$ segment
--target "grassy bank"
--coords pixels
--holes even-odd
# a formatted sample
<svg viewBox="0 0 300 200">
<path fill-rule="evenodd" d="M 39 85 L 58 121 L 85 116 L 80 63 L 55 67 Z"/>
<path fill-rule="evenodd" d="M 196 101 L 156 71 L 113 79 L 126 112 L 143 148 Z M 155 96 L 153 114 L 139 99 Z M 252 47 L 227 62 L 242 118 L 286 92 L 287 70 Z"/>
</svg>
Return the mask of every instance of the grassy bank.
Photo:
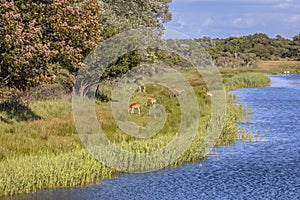
<svg viewBox="0 0 300 200">
<path fill-rule="evenodd" d="M 1 195 L 10 195 L 27 192 L 34 192 L 39 189 L 59 187 L 86 186 L 85 185 L 96 183 L 101 178 L 111 178 L 115 171 L 106 167 L 94 159 L 84 150 L 75 150 L 67 153 L 60 153 L 56 155 L 52 153 L 45 153 L 34 156 L 33 155 L 7 159 L 4 161 L 0 162 L 1 175 L 0 186 Z"/>
<path fill-rule="evenodd" d="M 264 87 L 270 85 L 270 80 L 267 76 L 262 73 L 252 72 L 248 72 L 246 73 L 238 74 L 226 79 L 224 79 L 225 82 L 225 86 L 230 90 L 241 88 L 245 88 Z"/>
<path fill-rule="evenodd" d="M 17 102 L 0 102 L 2 119 L 0 123 L 0 195 L 10 195 L 27 192 L 33 192 L 39 189 L 61 187 L 81 186 L 95 183 L 100 179 L 111 177 L 118 172 L 103 165 L 90 156 L 84 148 L 78 136 L 73 122 L 70 98 L 62 98 L 58 100 L 36 101 L 24 105 Z M 131 101 L 140 101 L 151 96 L 155 96 L 160 104 L 165 106 L 168 118 L 162 130 L 152 138 L 140 140 L 123 133 L 114 122 L 110 102 L 98 102 L 96 108 L 98 119 L 110 141 L 122 148 L 134 153 L 143 153 L 155 151 L 163 147 L 171 141 L 176 135 L 180 121 L 180 112 L 177 99 L 166 88 L 149 85 L 147 94 L 135 92 Z M 189 81 L 195 91 L 199 105 L 201 109 L 199 127 L 197 134 L 188 150 L 177 160 L 170 165 L 177 166 L 185 162 L 193 162 L 202 158 L 199 150 L 203 144 L 211 117 L 211 104 L 210 97 L 202 90 L 204 83 L 190 75 Z M 234 96 L 229 96 L 226 111 L 226 117 L 222 133 L 216 145 L 229 145 L 237 141 L 239 131 L 237 123 L 243 120 L 247 112 L 242 106 L 233 105 Z M 143 126 L 149 122 L 149 114 L 150 106 L 142 106 L 141 115 L 133 114 L 132 121 Z M 226 84 L 232 83 L 238 80 L 244 80 L 239 78 L 226 79 Z M 244 83 L 234 85 L 238 87 L 244 86 Z"/>
</svg>

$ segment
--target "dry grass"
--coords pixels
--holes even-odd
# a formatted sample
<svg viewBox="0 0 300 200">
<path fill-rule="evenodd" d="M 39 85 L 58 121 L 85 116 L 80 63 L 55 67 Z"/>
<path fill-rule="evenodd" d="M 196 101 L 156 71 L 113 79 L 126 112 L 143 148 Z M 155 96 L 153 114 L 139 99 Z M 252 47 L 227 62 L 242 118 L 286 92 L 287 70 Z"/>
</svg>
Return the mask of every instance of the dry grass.
<svg viewBox="0 0 300 200">
<path fill-rule="evenodd" d="M 285 72 L 283 71 L 290 71 L 290 73 L 299 73 L 300 71 L 300 61 L 258 61 L 257 66 L 258 66 L 256 70 L 269 73 L 281 74 Z"/>
<path fill-rule="evenodd" d="M 292 74 L 300 74 L 300 61 L 288 61 L 283 60 L 279 61 L 258 61 L 257 63 L 257 67 L 248 67 L 228 68 L 219 68 L 223 78 L 229 78 L 235 75 L 237 75 L 241 73 L 254 72 L 260 72 L 268 74 L 283 74 L 285 70 L 286 71 L 289 71 L 291 75 Z"/>
</svg>

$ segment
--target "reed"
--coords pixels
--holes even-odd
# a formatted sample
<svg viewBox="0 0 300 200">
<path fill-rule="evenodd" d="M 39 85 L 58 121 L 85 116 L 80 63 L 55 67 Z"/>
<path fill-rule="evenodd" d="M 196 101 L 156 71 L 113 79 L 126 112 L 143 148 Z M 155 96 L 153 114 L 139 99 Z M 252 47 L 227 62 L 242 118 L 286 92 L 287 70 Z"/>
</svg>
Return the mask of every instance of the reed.
<svg viewBox="0 0 300 200">
<path fill-rule="evenodd" d="M 82 186 L 95 183 L 100 179 L 111 177 L 118 172 L 105 166 L 90 156 L 84 148 L 76 132 L 72 116 L 70 98 L 64 98 L 56 101 L 45 101 L 33 102 L 25 106 L 27 110 L 33 113 L 40 118 L 28 119 L 21 121 L 16 120 L 13 116 L 9 116 L 7 111 L 0 111 L 0 114 L 8 121 L 0 121 L 0 196 L 5 195 L 10 195 L 27 192 L 33 192 L 39 189 L 62 187 Z M 150 86 L 146 88 L 157 98 L 159 103 L 164 105 L 168 118 L 163 128 L 154 137 L 146 139 L 137 139 L 122 132 L 115 123 L 110 106 L 110 102 L 103 102 L 97 101 L 96 110 L 99 122 L 110 141 L 121 148 L 137 154 L 153 152 L 164 147 L 176 136 L 180 121 L 180 117 L 181 113 L 177 99 L 173 96 L 171 92 L 162 87 Z M 206 135 L 207 127 L 211 118 L 210 114 L 211 110 L 210 98 L 202 91 L 203 81 L 196 80 L 192 75 L 190 82 L 194 89 L 201 109 L 199 127 L 198 131 L 190 146 L 184 154 L 178 159 L 168 166 L 177 166 L 186 162 L 194 162 L 200 159 L 205 159 L 200 149 L 205 139 Z M 232 100 L 235 96 L 228 96 L 227 114 L 222 133 L 217 145 L 228 145 L 237 141 L 238 137 L 238 131 L 237 122 L 241 121 L 246 113 L 243 107 L 234 104 Z M 149 122 L 149 112 L 150 106 L 142 108 L 141 115 L 131 115 L 133 122 L 143 126 Z M 141 101 L 147 97 L 146 93 L 133 93 L 132 101 Z M 171 153 L 164 159 L 169 160 L 174 155 Z M 128 169 L 132 168 L 131 163 L 128 163 Z M 111 97 L 107 94 L 108 99 Z"/>
<path fill-rule="evenodd" d="M 262 87 L 269 86 L 270 84 L 270 80 L 265 74 L 261 73 L 251 72 L 246 72 L 248 73 L 243 73 L 235 75 L 230 78 L 225 79 L 225 86 L 230 90 L 241 88 L 247 88 Z"/>
<path fill-rule="evenodd" d="M 12 195 L 24 192 L 34 192 L 39 189 L 50 188 L 63 187 L 82 186 L 90 184 L 95 184 L 99 178 L 111 178 L 116 171 L 108 168 L 94 159 L 84 150 L 76 150 L 78 151 L 73 151 L 56 155 L 52 153 L 44 153 L 43 155 L 33 156 L 27 156 L 7 159 L 0 162 L 0 167 L 1 171 L 0 176 L 0 196 L 5 195 Z"/>
</svg>

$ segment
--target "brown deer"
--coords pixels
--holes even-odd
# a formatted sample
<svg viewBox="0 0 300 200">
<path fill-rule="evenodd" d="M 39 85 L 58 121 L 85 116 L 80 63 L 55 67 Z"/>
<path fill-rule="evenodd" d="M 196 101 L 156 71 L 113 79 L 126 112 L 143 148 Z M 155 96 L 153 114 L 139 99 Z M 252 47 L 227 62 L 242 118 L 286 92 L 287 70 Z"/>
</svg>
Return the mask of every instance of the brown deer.
<svg viewBox="0 0 300 200">
<path fill-rule="evenodd" d="M 134 109 L 137 109 L 138 110 L 138 114 L 140 114 L 140 107 L 141 107 L 139 103 L 133 103 L 129 106 L 128 110 L 128 114 L 129 113 L 133 114 L 134 113 Z"/>
<path fill-rule="evenodd" d="M 175 92 L 175 93 L 174 97 L 178 96 L 184 92 L 184 90 L 179 88 L 177 88 L 173 85 L 175 84 L 172 84 L 172 87 Z"/>
<path fill-rule="evenodd" d="M 145 103 L 146 107 L 148 105 L 148 101 L 150 102 L 151 106 L 155 107 L 155 104 L 153 103 L 156 103 L 157 99 L 153 97 L 151 98 L 149 98 L 147 102 Z"/>
<path fill-rule="evenodd" d="M 144 85 L 139 85 L 138 88 L 139 92 L 146 92 L 146 86 Z"/>
<path fill-rule="evenodd" d="M 208 92 L 207 91 L 206 96 L 213 96 L 215 94 Z"/>
</svg>

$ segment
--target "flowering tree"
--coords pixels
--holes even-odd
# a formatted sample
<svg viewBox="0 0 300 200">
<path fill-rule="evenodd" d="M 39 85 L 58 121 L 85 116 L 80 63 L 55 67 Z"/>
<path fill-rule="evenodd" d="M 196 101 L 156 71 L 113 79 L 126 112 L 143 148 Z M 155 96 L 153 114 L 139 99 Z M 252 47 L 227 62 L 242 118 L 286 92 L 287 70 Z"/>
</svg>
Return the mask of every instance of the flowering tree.
<svg viewBox="0 0 300 200">
<path fill-rule="evenodd" d="M 60 82 L 62 82 L 62 73 L 69 77 L 74 77 L 82 61 L 88 54 L 93 49 L 105 39 L 117 33 L 134 28 L 143 26 L 162 27 L 163 23 L 171 20 L 171 15 L 168 4 L 172 0 L 148 0 L 144 1 L 138 0 L 0 0 L 1 4 L 0 9 L 0 87 L 10 87 L 24 90 L 29 87 L 35 86 L 41 83 L 41 78 L 57 74 L 60 78 Z M 130 57 L 120 64 L 123 71 L 124 64 L 133 59 L 134 57 Z M 134 59 L 133 63 L 138 62 Z"/>
<path fill-rule="evenodd" d="M 1 46 L 0 53 L 0 87 L 7 86 L 23 90 L 27 88 L 38 84 L 41 76 L 57 74 L 61 70 L 67 71 L 71 74 L 75 74 L 83 59 L 94 47 L 102 42 L 101 27 L 99 17 L 101 10 L 97 0 L 87 0 L 89 1 L 77 0 L 1 0 L 0 15 L 0 42 Z"/>
</svg>

